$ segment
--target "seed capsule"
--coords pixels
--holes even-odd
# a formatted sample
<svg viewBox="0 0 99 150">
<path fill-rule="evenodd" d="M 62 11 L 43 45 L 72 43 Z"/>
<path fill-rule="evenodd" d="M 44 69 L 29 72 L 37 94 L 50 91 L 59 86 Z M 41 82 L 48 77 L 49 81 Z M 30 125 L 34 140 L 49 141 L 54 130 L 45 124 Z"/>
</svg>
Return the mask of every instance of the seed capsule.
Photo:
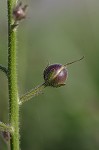
<svg viewBox="0 0 99 150">
<path fill-rule="evenodd" d="M 53 64 L 45 68 L 43 75 L 45 83 L 46 86 L 59 87 L 65 85 L 65 81 L 67 80 L 68 75 L 67 66 L 78 61 L 82 60 L 84 57 L 84 56 L 78 60 L 76 60 L 72 62 L 68 63 L 64 65 L 60 64 Z"/>
<path fill-rule="evenodd" d="M 51 65 L 46 68 L 45 68 L 44 72 L 43 76 L 44 74 L 44 79 L 47 86 L 58 87 L 65 85 L 65 82 L 68 76 L 68 72 L 66 68 L 66 67 L 61 64 L 53 64 Z"/>
</svg>

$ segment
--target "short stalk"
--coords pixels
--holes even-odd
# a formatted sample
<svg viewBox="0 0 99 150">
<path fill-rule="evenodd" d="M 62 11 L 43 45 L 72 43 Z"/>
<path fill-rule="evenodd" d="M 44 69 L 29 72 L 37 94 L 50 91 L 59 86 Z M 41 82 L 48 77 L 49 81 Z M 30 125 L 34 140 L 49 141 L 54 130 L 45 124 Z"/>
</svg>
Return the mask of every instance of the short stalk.
<svg viewBox="0 0 99 150">
<path fill-rule="evenodd" d="M 44 83 L 40 85 L 26 93 L 20 97 L 19 105 L 20 105 L 34 97 L 39 94 L 42 93 L 43 89 L 46 87 L 46 84 Z"/>
</svg>

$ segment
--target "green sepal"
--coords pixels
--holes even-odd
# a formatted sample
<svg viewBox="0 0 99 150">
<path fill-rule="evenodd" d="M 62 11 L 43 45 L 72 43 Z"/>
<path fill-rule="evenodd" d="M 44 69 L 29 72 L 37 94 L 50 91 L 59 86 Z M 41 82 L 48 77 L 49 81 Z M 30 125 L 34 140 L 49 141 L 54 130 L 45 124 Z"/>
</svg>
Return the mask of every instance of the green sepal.
<svg viewBox="0 0 99 150">
<path fill-rule="evenodd" d="M 9 126 L 11 125 L 6 125 L 6 124 L 0 121 L 0 131 L 6 131 L 12 133 L 13 131 L 13 127 Z"/>
</svg>

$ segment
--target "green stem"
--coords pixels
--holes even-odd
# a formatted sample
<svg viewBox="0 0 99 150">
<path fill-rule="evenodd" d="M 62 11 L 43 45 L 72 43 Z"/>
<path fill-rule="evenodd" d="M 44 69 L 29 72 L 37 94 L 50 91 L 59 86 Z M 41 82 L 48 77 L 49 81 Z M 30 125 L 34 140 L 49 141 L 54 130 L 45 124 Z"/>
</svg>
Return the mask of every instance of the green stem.
<svg viewBox="0 0 99 150">
<path fill-rule="evenodd" d="M 12 11 L 14 4 L 15 6 L 16 0 L 7 0 L 8 12 L 8 80 L 9 96 L 9 122 L 12 127 L 13 127 L 14 131 L 11 135 L 10 146 L 11 146 L 11 150 L 17 150 L 21 149 L 19 147 L 19 137 L 20 139 L 19 132 L 19 107 L 18 100 L 19 100 L 18 96 L 17 79 L 16 61 L 16 29 L 12 29 L 12 25 L 14 21 L 13 20 L 12 15 Z"/>
<path fill-rule="evenodd" d="M 20 99 L 19 103 L 20 105 L 29 100 L 33 97 L 41 93 L 42 91 L 46 86 L 46 84 L 44 83 L 40 85 L 28 92 L 23 95 Z"/>
</svg>

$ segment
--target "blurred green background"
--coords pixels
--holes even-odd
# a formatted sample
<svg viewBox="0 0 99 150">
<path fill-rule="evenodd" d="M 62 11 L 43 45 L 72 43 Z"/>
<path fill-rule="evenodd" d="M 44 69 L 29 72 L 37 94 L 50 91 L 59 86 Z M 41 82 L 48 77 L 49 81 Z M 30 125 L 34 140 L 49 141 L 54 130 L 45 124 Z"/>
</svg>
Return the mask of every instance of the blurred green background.
<svg viewBox="0 0 99 150">
<path fill-rule="evenodd" d="M 27 16 L 25 20 L 21 22 L 18 31 L 18 38 L 17 43 L 18 47 L 17 52 L 17 60 L 18 80 L 19 94 L 22 95 L 27 91 L 43 82 L 43 71 L 50 61 L 50 63 L 60 63 L 64 64 L 73 60 L 78 59 L 84 55 L 86 59 L 73 65 L 68 67 L 69 75 L 68 79 L 66 82 L 66 86 L 59 88 L 47 88 L 44 90 L 44 94 L 39 95 L 23 105 L 20 111 L 20 115 L 21 149 L 24 150 L 99 150 L 99 65 L 99 1 L 95 0 L 28 0 L 24 0 L 23 3 L 29 5 Z M 0 64 L 7 66 L 7 16 L 6 1 L 1 0 L 0 3 Z M 4 74 L 0 71 L 0 121 L 8 123 L 8 95 L 7 80 Z M 0 150 L 6 150 L 7 148 L 4 142 L 0 136 Z"/>
</svg>

